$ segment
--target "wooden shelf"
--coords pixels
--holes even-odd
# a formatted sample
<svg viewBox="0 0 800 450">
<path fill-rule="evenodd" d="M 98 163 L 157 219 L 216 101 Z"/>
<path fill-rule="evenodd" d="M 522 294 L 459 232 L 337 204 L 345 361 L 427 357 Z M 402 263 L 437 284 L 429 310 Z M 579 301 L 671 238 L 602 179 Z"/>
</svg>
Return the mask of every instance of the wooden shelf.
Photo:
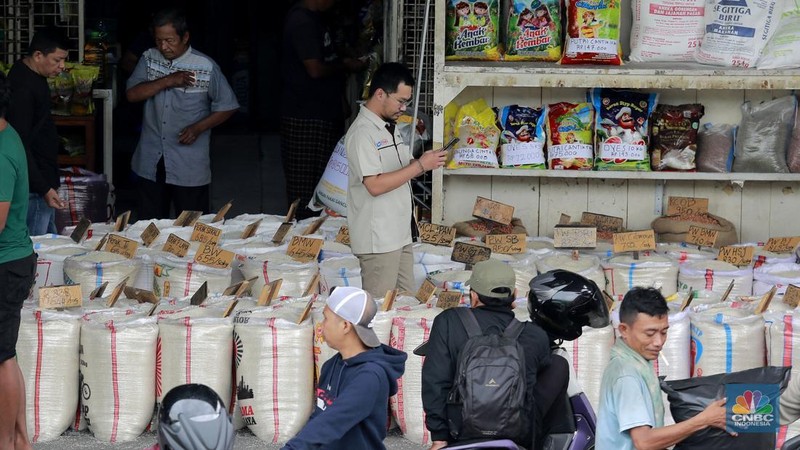
<svg viewBox="0 0 800 450">
<path fill-rule="evenodd" d="M 73 156 L 63 155 L 58 155 L 58 162 L 59 166 L 72 166 L 76 165 L 85 167 L 88 170 L 94 172 L 96 163 L 95 124 L 95 115 L 68 116 L 56 115 L 51 115 L 57 127 L 80 127 L 84 128 L 85 140 L 85 151 L 84 155 Z"/>
<path fill-rule="evenodd" d="M 476 168 L 465 168 L 461 169 L 445 169 L 441 171 L 444 176 L 494 176 L 517 177 L 558 178 L 605 179 L 630 179 L 706 181 L 800 181 L 800 173 L 722 173 L 700 172 L 681 172 L 655 171 L 651 172 L 631 171 L 593 171 L 559 170 L 504 169 Z"/>
</svg>

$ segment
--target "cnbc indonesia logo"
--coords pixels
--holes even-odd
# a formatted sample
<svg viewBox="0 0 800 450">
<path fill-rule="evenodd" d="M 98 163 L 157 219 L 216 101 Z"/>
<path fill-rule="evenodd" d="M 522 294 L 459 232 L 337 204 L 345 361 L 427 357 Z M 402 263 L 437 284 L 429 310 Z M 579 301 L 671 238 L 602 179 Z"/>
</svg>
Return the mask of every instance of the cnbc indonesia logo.
<svg viewBox="0 0 800 450">
<path fill-rule="evenodd" d="M 735 428 L 766 427 L 776 427 L 774 409 L 769 397 L 758 390 L 746 390 L 740 395 L 736 396 L 736 400 L 731 409 L 733 414 L 730 418 Z"/>
</svg>

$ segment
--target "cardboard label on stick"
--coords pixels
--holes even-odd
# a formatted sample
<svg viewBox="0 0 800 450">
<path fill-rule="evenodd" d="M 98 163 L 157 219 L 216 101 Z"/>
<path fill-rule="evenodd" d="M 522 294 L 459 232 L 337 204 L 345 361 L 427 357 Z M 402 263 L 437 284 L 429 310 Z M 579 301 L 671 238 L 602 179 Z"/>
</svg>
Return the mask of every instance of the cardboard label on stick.
<svg viewBox="0 0 800 450">
<path fill-rule="evenodd" d="M 190 243 L 184 240 L 176 235 L 171 233 L 168 237 L 162 249 L 163 251 L 168 252 L 174 255 L 182 258 L 186 255 L 190 247 Z"/>
<path fill-rule="evenodd" d="M 655 243 L 655 236 L 654 232 L 651 228 L 650 230 L 645 230 L 621 233 L 614 233 L 613 238 L 613 249 L 615 253 L 635 251 L 653 250 L 656 248 Z"/>
<path fill-rule="evenodd" d="M 82 293 L 80 285 L 62 285 L 58 286 L 39 287 L 39 308 L 46 309 L 80 307 L 82 304 Z"/>
<path fill-rule="evenodd" d="M 498 202 L 482 197 L 478 196 L 473 209 L 473 216 L 486 219 L 495 222 L 506 225 L 510 224 L 512 220 L 514 211 L 515 208 L 513 206 Z"/>
<path fill-rule="evenodd" d="M 708 213 L 709 200 L 706 198 L 682 197 L 676 197 L 670 196 L 668 200 L 667 214 L 668 216 L 675 215 L 683 215 L 706 214 Z"/>
<path fill-rule="evenodd" d="M 750 264 L 753 260 L 755 249 L 753 246 L 725 246 L 720 248 L 717 260 L 724 261 L 737 266 L 745 266 Z"/>
<path fill-rule="evenodd" d="M 524 253 L 527 249 L 526 235 L 523 232 L 518 234 L 500 234 L 494 235 L 490 234 L 485 236 L 485 243 L 494 253 L 509 254 L 517 254 Z"/>
<path fill-rule="evenodd" d="M 570 223 L 571 221 L 571 216 L 567 215 L 562 213 L 561 215 L 560 213 L 559 223 L 557 224 L 562 225 L 566 225 Z"/>
<path fill-rule="evenodd" d="M 559 225 L 554 228 L 554 248 L 561 248 L 578 249 L 583 248 L 596 248 L 597 244 L 597 228 L 593 226 L 563 226 Z"/>
<path fill-rule="evenodd" d="M 221 207 L 214 217 L 211 222 L 214 223 L 218 222 L 223 220 L 225 216 L 232 206 L 232 204 L 233 200 L 230 200 L 230 201 Z"/>
<path fill-rule="evenodd" d="M 127 277 L 113 289 L 107 301 L 107 307 L 113 307 L 121 295 L 123 291 L 127 284 L 129 277 Z"/>
<path fill-rule="evenodd" d="M 350 245 L 350 240 L 349 227 L 345 226 L 341 226 L 336 236 L 334 241 L 345 245 Z"/>
<path fill-rule="evenodd" d="M 84 217 L 82 217 L 71 234 L 70 237 L 74 242 L 79 243 L 83 240 L 87 232 L 91 225 L 90 221 Z"/>
<path fill-rule="evenodd" d="M 155 240 L 159 236 L 160 232 L 158 228 L 155 224 L 151 222 L 140 235 L 140 239 L 141 238 L 145 247 L 149 247 Z"/>
<path fill-rule="evenodd" d="M 458 307 L 460 303 L 462 295 L 460 291 L 443 291 L 439 293 L 436 305 L 438 308 L 445 309 L 449 309 L 454 307 Z"/>
<path fill-rule="evenodd" d="M 188 226 L 193 226 L 202 215 L 202 211 L 182 211 L 176 220 L 174 221 L 173 226 L 185 227 Z"/>
<path fill-rule="evenodd" d="M 789 305 L 793 308 L 797 308 L 798 304 L 800 304 L 800 286 L 789 284 L 783 296 L 783 302 Z"/>
<path fill-rule="evenodd" d="M 195 224 L 193 232 L 190 238 L 190 241 L 209 243 L 216 245 L 219 241 L 222 233 L 222 230 L 206 224 L 199 222 Z"/>
<path fill-rule="evenodd" d="M 263 219 L 259 219 L 252 223 L 247 225 L 243 231 L 240 237 L 242 239 L 247 239 L 253 237 L 256 233 Z"/>
<path fill-rule="evenodd" d="M 218 268 L 225 268 L 229 267 L 235 256 L 235 254 L 209 243 L 202 243 L 198 249 L 194 259 L 198 263 Z"/>
<path fill-rule="evenodd" d="M 296 260 L 302 262 L 308 262 L 314 260 L 316 260 L 322 247 L 323 243 L 323 239 L 312 238 L 301 236 L 293 236 L 293 237 L 289 244 L 286 254 Z"/>
<path fill-rule="evenodd" d="M 276 244 L 281 244 L 289 230 L 292 228 L 293 224 L 290 222 L 283 222 L 276 231 L 271 241 Z"/>
<path fill-rule="evenodd" d="M 420 304 L 424 304 L 428 302 L 434 294 L 436 290 L 436 286 L 430 279 L 426 278 L 419 289 L 415 296 L 420 303 Z"/>
<path fill-rule="evenodd" d="M 789 237 L 769 238 L 764 248 L 767 251 L 777 253 L 789 253 L 793 252 L 796 247 L 800 244 L 800 237 L 796 236 L 794 237 Z"/>
<path fill-rule="evenodd" d="M 88 299 L 90 300 L 94 300 L 95 298 L 102 297 L 108 285 L 108 281 L 106 281 L 92 291 L 89 295 Z"/>
<path fill-rule="evenodd" d="M 107 252 L 118 254 L 130 259 L 134 257 L 138 248 L 138 242 L 115 234 L 110 234 L 107 238 L 105 249 Z"/>
<path fill-rule="evenodd" d="M 309 299 L 302 312 L 299 318 L 298 319 L 297 324 L 300 324 L 307 319 L 309 315 L 314 303 L 316 299 L 316 296 L 314 296 Z"/>
<path fill-rule="evenodd" d="M 304 236 L 316 233 L 327 219 L 328 216 L 322 216 L 313 222 L 303 231 L 302 235 Z"/>
<path fill-rule="evenodd" d="M 140 303 L 151 303 L 156 304 L 158 303 L 158 299 L 152 291 L 137 288 L 129 286 L 125 286 L 124 293 L 127 298 L 136 300 Z"/>
<path fill-rule="evenodd" d="M 491 255 L 492 250 L 488 247 L 480 245 L 470 244 L 463 242 L 455 242 L 451 256 L 451 261 L 459 262 L 470 265 L 474 265 L 475 263 L 489 259 Z"/>
<path fill-rule="evenodd" d="M 291 222 L 294 218 L 295 214 L 300 202 L 300 198 L 299 198 L 292 202 L 285 218 L 284 222 Z"/>
<path fill-rule="evenodd" d="M 624 219 L 617 217 L 587 212 L 583 212 L 581 217 L 580 224 L 594 226 L 600 231 L 621 232 L 624 228 Z"/>
<path fill-rule="evenodd" d="M 720 231 L 691 225 L 687 233 L 686 239 L 686 243 L 701 246 L 710 247 L 714 247 Z"/>
<path fill-rule="evenodd" d="M 196 306 L 201 304 L 207 299 L 208 295 L 208 290 L 207 281 L 205 280 L 198 290 L 194 293 L 190 299 L 190 305 Z"/>
<path fill-rule="evenodd" d="M 131 211 L 129 210 L 117 216 L 114 227 L 113 231 L 120 232 L 124 231 L 130 219 Z"/>
<path fill-rule="evenodd" d="M 418 224 L 420 242 L 436 245 L 451 246 L 456 234 L 456 228 L 424 222 Z"/>
<path fill-rule="evenodd" d="M 385 312 L 391 310 L 397 295 L 398 295 L 398 289 L 393 289 L 386 292 L 381 308 L 381 311 Z"/>
<path fill-rule="evenodd" d="M 759 303 L 754 312 L 757 316 L 761 314 L 767 310 L 773 298 L 777 291 L 777 287 L 773 286 L 762 298 Z"/>
</svg>

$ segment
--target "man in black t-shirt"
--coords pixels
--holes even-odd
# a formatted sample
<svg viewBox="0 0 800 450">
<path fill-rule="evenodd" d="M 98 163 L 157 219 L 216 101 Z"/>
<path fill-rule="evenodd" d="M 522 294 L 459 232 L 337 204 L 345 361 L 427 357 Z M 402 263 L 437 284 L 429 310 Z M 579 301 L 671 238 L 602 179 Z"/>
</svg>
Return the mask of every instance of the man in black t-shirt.
<svg viewBox="0 0 800 450">
<path fill-rule="evenodd" d="M 280 125 L 282 158 L 286 184 L 287 201 L 290 203 L 300 197 L 300 206 L 297 211 L 297 218 L 302 219 L 315 214 L 307 206 L 337 142 L 344 132 L 344 116 L 343 107 L 346 74 L 366 69 L 367 63 L 359 59 L 337 58 L 331 34 L 322 15 L 333 6 L 334 0 L 299 0 L 292 6 L 287 14 L 284 26 L 282 48 L 282 78 L 283 82 Z"/>
</svg>

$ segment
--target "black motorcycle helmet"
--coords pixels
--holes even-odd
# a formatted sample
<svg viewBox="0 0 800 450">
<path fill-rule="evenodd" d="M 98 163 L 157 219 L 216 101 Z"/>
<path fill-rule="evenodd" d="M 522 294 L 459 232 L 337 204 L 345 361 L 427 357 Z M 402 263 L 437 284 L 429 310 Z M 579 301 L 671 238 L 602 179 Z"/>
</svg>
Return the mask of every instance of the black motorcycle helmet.
<svg viewBox="0 0 800 450">
<path fill-rule="evenodd" d="M 234 432 L 231 418 L 227 411 L 223 402 L 213 389 L 203 384 L 190 384 L 177 385 L 164 396 L 159 415 L 158 438 L 161 450 L 233 450 Z"/>
<path fill-rule="evenodd" d="M 569 341 L 574 340 L 581 336 L 582 328 L 587 325 L 596 328 L 602 328 L 610 324 L 608 307 L 600 290 L 594 282 L 578 274 L 563 269 L 555 269 L 534 277 L 529 283 L 528 308 L 531 319 L 541 327 L 554 339 L 559 339 Z"/>
</svg>

